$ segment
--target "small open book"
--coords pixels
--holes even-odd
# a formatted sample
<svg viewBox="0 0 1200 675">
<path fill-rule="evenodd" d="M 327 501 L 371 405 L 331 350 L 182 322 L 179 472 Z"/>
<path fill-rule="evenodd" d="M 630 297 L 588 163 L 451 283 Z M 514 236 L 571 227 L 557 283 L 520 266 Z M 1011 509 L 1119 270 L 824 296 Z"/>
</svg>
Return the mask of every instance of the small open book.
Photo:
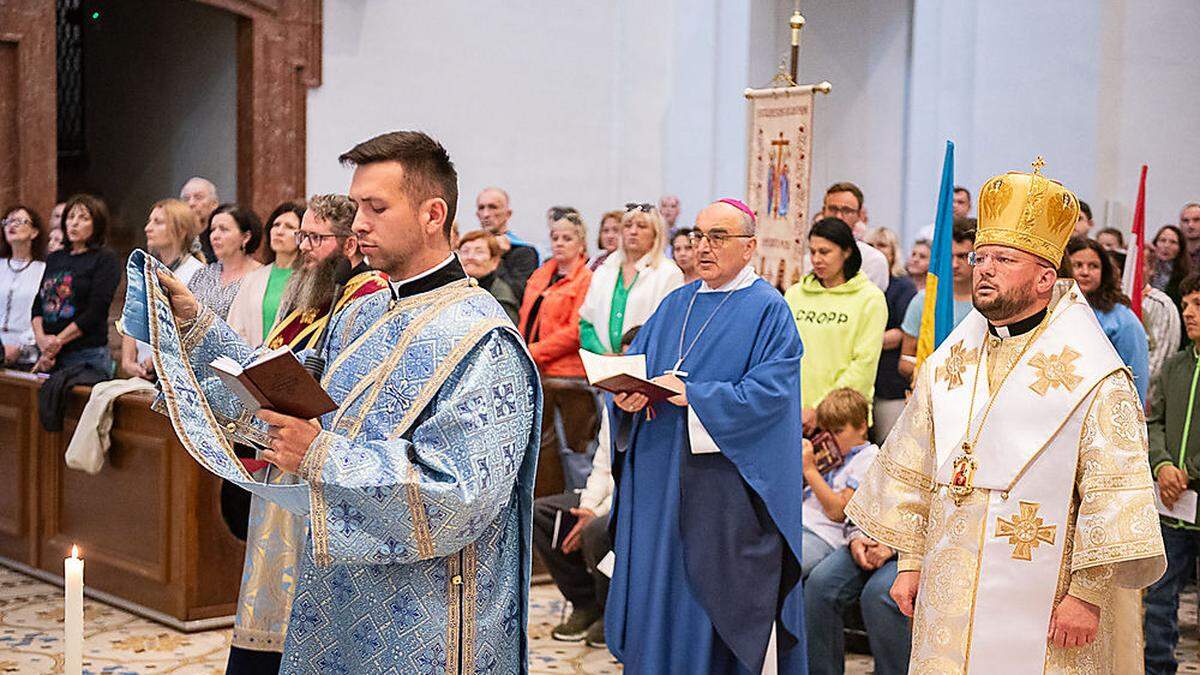
<svg viewBox="0 0 1200 675">
<path fill-rule="evenodd" d="M 296 358 L 287 346 L 268 352 L 244 367 L 231 358 L 223 356 L 212 361 L 210 365 L 225 385 L 239 397 L 251 414 L 261 408 L 304 419 L 312 419 L 337 409 L 337 405 Z"/>
<path fill-rule="evenodd" d="M 617 356 L 613 355 L 600 355 L 584 350 L 579 351 L 589 384 L 599 389 L 613 393 L 638 393 L 646 395 L 651 404 L 666 400 L 680 393 L 650 381 L 646 375 L 646 361 L 644 355 Z"/>
</svg>

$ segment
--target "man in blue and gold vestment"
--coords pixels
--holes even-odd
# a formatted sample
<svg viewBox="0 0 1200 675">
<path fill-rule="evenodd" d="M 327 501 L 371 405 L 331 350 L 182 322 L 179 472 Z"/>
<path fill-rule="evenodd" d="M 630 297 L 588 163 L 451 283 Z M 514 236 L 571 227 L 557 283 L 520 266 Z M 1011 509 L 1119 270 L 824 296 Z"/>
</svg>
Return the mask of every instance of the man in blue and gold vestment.
<svg viewBox="0 0 1200 675">
<path fill-rule="evenodd" d="M 322 354 L 329 363 L 321 383 L 339 407 L 319 420 L 303 420 L 264 410 L 251 417 L 207 366 L 220 355 L 247 363 L 254 355 L 223 322 L 197 304 L 183 285 L 146 264 L 144 278 L 131 257 L 130 295 L 143 291 L 142 302 L 127 304 L 125 326 L 147 323 L 163 383 L 163 403 L 187 451 L 209 469 L 294 512 L 307 514 L 309 536 L 300 559 L 281 670 L 290 673 L 526 673 L 526 631 L 531 537 L 531 508 L 541 400 L 536 369 L 500 306 L 467 278 L 447 242 L 457 197 L 457 175 L 444 148 L 422 132 L 393 132 L 365 141 L 341 156 L 342 162 L 356 167 L 349 195 L 358 205 L 353 229 L 368 263 L 391 278 L 389 290 L 358 299 L 332 317 Z M 262 458 L 300 479 L 295 485 L 268 485 L 231 456 L 231 438 L 262 441 Z"/>
</svg>

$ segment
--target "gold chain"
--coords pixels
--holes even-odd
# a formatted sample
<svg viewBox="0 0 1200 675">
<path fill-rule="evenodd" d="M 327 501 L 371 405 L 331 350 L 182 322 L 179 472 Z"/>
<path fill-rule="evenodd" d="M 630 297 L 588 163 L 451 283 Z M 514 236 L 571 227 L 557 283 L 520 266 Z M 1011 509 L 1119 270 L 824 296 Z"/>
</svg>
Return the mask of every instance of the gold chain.
<svg viewBox="0 0 1200 675">
<path fill-rule="evenodd" d="M 1000 390 L 1030 347 L 1034 344 L 1050 323 L 1050 312 L 1046 317 L 1020 351 L 1013 365 L 1004 375 L 984 410 L 979 426 L 976 428 L 974 437 L 970 437 L 970 428 L 973 421 L 975 397 L 981 364 L 986 360 L 988 348 L 988 337 L 985 333 L 980 357 L 976 362 L 975 384 L 972 388 L 967 423 L 967 431 L 965 435 L 971 439 L 965 446 L 964 451 L 968 454 L 972 453 Z"/>
</svg>

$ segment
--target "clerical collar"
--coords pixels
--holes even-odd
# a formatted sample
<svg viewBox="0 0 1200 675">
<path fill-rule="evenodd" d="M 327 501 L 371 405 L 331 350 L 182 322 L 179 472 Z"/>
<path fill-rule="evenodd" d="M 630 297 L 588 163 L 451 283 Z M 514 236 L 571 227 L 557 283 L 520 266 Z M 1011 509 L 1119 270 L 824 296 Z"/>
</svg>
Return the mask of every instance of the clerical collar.
<svg viewBox="0 0 1200 675">
<path fill-rule="evenodd" d="M 749 287 L 757 280 L 758 276 L 752 265 L 747 264 L 739 273 L 735 278 L 718 288 L 711 288 L 706 281 L 702 281 L 697 293 L 704 293 L 723 292 L 740 290 Z"/>
<path fill-rule="evenodd" d="M 1031 331 L 1039 325 L 1047 314 L 1048 308 L 1044 308 L 1028 318 L 1003 326 L 995 326 L 989 322 L 989 333 L 994 336 L 1004 338 L 1019 336 Z"/>
<path fill-rule="evenodd" d="M 396 299 L 409 297 L 433 290 L 467 277 L 457 257 L 452 253 L 445 260 L 438 265 L 415 276 L 399 281 L 390 282 L 395 295 Z"/>
</svg>

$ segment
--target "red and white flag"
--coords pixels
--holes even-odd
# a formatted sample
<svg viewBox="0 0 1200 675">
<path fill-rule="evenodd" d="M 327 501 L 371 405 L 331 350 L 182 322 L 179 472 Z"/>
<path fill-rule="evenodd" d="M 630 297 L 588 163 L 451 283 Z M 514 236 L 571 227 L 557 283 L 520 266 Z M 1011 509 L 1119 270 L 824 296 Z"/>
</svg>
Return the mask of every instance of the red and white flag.
<svg viewBox="0 0 1200 675">
<path fill-rule="evenodd" d="M 1133 219 L 1130 242 L 1127 251 L 1122 282 L 1123 291 L 1131 300 L 1131 308 L 1141 320 L 1143 292 L 1146 282 L 1144 274 L 1145 236 L 1145 196 L 1147 165 L 1142 165 L 1140 181 Z"/>
</svg>

